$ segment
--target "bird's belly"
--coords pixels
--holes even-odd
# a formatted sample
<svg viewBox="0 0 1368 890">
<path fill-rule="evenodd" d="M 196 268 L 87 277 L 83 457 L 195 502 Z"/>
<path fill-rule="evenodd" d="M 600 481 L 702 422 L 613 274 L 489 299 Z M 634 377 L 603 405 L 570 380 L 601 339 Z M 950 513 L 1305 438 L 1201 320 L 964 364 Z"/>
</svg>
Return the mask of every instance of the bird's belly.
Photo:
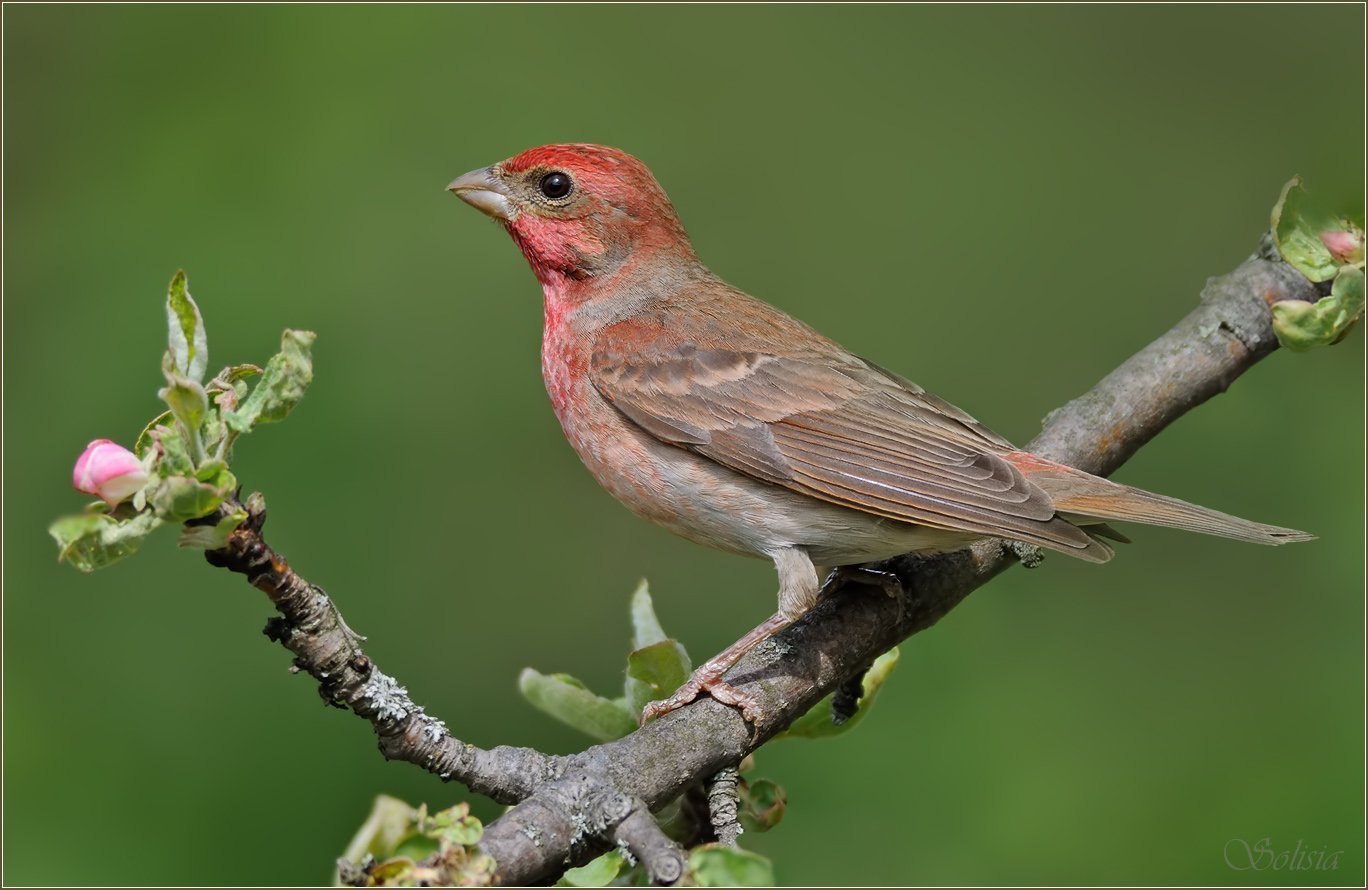
<svg viewBox="0 0 1368 890">
<path fill-rule="evenodd" d="M 587 382 L 557 390 L 548 383 L 554 407 L 568 440 L 599 484 L 637 514 L 689 540 L 731 552 L 766 557 L 785 547 L 803 546 L 817 565 L 854 565 L 910 552 L 953 550 L 967 545 L 974 537 L 880 517 L 836 505 L 740 474 L 685 449 L 660 442 L 629 422 Z"/>
</svg>

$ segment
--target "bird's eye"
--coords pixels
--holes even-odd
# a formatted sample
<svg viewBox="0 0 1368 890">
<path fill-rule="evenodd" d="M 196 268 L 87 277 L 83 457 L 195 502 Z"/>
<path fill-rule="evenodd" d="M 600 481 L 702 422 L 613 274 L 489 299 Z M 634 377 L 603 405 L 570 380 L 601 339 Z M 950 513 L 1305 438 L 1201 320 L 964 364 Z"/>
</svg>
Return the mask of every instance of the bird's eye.
<svg viewBox="0 0 1368 890">
<path fill-rule="evenodd" d="M 569 176 L 560 172 L 552 172 L 541 178 L 539 185 L 539 189 L 544 196 L 554 200 L 564 198 L 570 194 L 572 187 L 572 182 Z"/>
</svg>

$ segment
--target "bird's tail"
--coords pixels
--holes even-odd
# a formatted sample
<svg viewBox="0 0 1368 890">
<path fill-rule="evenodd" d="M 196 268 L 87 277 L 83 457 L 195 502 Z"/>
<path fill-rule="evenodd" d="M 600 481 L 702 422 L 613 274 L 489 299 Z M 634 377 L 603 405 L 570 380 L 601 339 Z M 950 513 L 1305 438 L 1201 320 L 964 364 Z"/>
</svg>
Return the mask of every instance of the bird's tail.
<svg viewBox="0 0 1368 890">
<path fill-rule="evenodd" d="M 1260 544 L 1273 545 L 1312 540 L 1315 536 L 1302 531 L 1252 521 L 1170 497 L 1117 483 L 1022 452 L 1014 452 L 1005 456 L 1030 479 L 1050 495 L 1061 515 L 1069 521 L 1085 526 L 1099 520 L 1128 521 L 1213 535 Z"/>
</svg>

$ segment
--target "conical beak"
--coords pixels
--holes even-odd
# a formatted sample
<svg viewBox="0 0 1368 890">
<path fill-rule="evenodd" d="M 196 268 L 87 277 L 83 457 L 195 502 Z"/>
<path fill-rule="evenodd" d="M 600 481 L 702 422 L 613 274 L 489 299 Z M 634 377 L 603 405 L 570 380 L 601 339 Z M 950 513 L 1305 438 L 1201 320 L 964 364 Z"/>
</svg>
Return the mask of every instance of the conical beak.
<svg viewBox="0 0 1368 890">
<path fill-rule="evenodd" d="M 509 221 L 516 217 L 517 211 L 510 201 L 510 194 L 506 186 L 494 173 L 493 168 L 481 168 L 460 176 L 449 184 L 447 188 L 458 197 L 482 212 L 497 219 Z"/>
</svg>

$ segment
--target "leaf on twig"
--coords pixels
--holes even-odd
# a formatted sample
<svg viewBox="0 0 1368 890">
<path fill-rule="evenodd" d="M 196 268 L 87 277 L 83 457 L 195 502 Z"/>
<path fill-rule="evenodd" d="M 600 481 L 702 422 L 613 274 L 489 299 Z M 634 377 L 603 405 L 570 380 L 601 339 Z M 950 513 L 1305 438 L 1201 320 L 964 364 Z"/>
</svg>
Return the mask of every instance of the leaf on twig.
<svg viewBox="0 0 1368 890">
<path fill-rule="evenodd" d="M 1333 284 L 1331 294 L 1313 303 L 1299 300 L 1287 300 L 1274 303 L 1272 309 L 1274 331 L 1281 345 L 1295 351 L 1303 351 L 1319 346 L 1339 343 L 1363 314 L 1365 303 L 1365 275 L 1361 268 L 1346 265 L 1338 272 Z"/>
<path fill-rule="evenodd" d="M 226 545 L 230 536 L 247 518 L 248 514 L 243 509 L 237 509 L 220 519 L 213 526 L 201 525 L 186 526 L 182 531 L 177 544 L 182 547 L 210 550 L 219 549 Z"/>
<path fill-rule="evenodd" d="M 619 850 L 614 849 L 592 860 L 583 867 L 567 869 L 555 886 L 569 887 L 601 887 L 608 886 L 624 868 L 627 862 Z"/>
<path fill-rule="evenodd" d="M 895 647 L 877 658 L 866 673 L 862 682 L 862 691 L 857 712 L 842 724 L 833 723 L 831 717 L 831 695 L 825 697 L 775 738 L 805 738 L 812 739 L 832 737 L 848 732 L 861 722 L 870 711 L 879 692 L 896 666 L 899 658 L 899 649 Z"/>
<path fill-rule="evenodd" d="M 494 866 L 493 859 L 475 847 L 483 833 L 481 822 L 470 814 L 468 804 L 463 802 L 429 816 L 425 804 L 415 808 L 396 798 L 381 795 L 376 799 L 371 812 L 338 861 L 333 880 L 335 886 L 347 882 L 362 886 L 488 886 L 492 881 Z"/>
<path fill-rule="evenodd" d="M 204 517 L 213 512 L 237 487 L 237 480 L 222 460 L 210 460 L 192 473 L 166 476 L 151 494 L 150 503 L 153 509 L 161 519 L 173 522 L 183 522 Z"/>
<path fill-rule="evenodd" d="M 1313 282 L 1327 281 L 1336 274 L 1337 264 L 1319 236 L 1320 231 L 1326 227 L 1315 225 L 1302 208 L 1304 193 L 1301 176 L 1294 176 L 1283 188 L 1271 214 L 1271 231 L 1279 252 L 1285 260 Z"/>
<path fill-rule="evenodd" d="M 740 801 L 739 819 L 747 830 L 763 833 L 778 825 L 786 812 L 787 796 L 783 788 L 773 781 L 766 779 L 742 780 L 738 784 L 738 794 Z"/>
<path fill-rule="evenodd" d="M 120 521 L 105 513 L 87 513 L 61 518 L 49 526 L 49 532 L 59 546 L 59 561 L 66 561 L 82 572 L 90 572 L 111 564 L 137 551 L 146 537 L 162 524 L 162 520 L 149 512 L 137 513 L 131 519 Z"/>
<path fill-rule="evenodd" d="M 169 285 L 166 308 L 168 319 L 168 345 L 175 370 L 182 376 L 197 382 L 202 381 L 208 359 L 207 336 L 200 310 L 189 294 L 186 274 L 183 269 L 177 271 Z"/>
<path fill-rule="evenodd" d="M 643 578 L 631 596 L 630 609 L 633 629 L 632 648 L 639 649 L 668 638 L 654 610 L 647 580 Z"/>
<path fill-rule="evenodd" d="M 586 688 L 582 682 L 566 674 L 545 675 L 531 668 L 525 668 L 519 678 L 519 691 L 533 706 L 562 722 L 601 741 L 609 741 L 628 735 L 638 727 L 632 714 L 616 703 L 597 695 Z"/>
<path fill-rule="evenodd" d="M 649 702 L 667 698 L 688 680 L 691 672 L 690 660 L 684 648 L 678 641 L 667 638 L 635 650 L 628 655 L 626 695 L 629 706 L 638 714 Z"/>
<path fill-rule="evenodd" d="M 224 418 L 231 429 L 238 433 L 243 433 L 260 424 L 278 422 L 284 419 L 303 397 L 313 377 L 311 347 L 317 336 L 313 332 L 287 329 L 282 336 L 281 350 L 268 361 L 261 377 L 237 411 L 224 411 Z"/>
<path fill-rule="evenodd" d="M 632 639 L 633 652 L 629 654 L 629 661 L 624 683 L 624 697 L 628 708 L 636 715 L 649 702 L 667 697 L 686 681 L 692 669 L 688 654 L 682 644 L 668 637 L 655 612 L 647 581 L 643 578 L 631 597 L 630 610 L 633 630 Z M 673 646 L 665 646 L 666 641 Z"/>
<path fill-rule="evenodd" d="M 697 886 L 706 887 L 773 886 L 775 882 L 773 866 L 770 860 L 758 854 L 738 848 L 712 844 L 693 848 L 689 860 L 689 871 Z"/>
</svg>

